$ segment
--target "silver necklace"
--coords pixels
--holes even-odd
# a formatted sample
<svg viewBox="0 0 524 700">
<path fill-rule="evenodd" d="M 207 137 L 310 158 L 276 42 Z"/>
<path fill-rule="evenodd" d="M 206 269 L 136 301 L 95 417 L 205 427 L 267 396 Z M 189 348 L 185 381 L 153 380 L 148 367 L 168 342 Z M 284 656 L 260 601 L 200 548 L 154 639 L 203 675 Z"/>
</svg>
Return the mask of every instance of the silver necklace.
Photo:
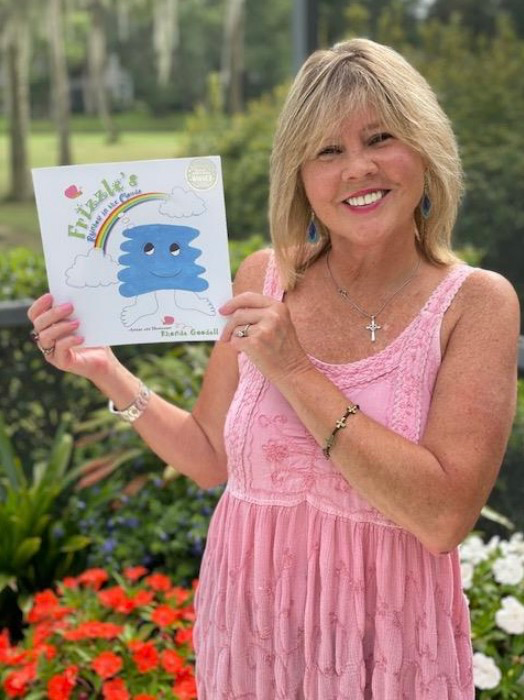
<svg viewBox="0 0 524 700">
<path fill-rule="evenodd" d="M 413 270 L 404 281 L 383 304 L 378 311 L 372 314 L 367 312 L 351 297 L 346 289 L 341 287 L 336 281 L 331 270 L 329 263 L 329 251 L 326 257 L 326 262 L 328 273 L 336 288 L 338 294 L 348 302 L 363 316 L 371 321 L 365 328 L 370 331 L 371 342 L 376 342 L 376 332 L 382 328 L 381 326 L 376 323 L 376 319 L 390 302 L 413 280 L 418 270 L 420 263 L 420 257 L 418 257 L 417 262 Z"/>
</svg>

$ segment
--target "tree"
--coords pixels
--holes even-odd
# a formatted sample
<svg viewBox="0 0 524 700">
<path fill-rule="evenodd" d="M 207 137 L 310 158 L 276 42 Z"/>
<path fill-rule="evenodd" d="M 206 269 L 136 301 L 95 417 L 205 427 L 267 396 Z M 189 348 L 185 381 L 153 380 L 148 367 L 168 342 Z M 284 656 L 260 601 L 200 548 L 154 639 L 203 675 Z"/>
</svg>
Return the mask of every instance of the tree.
<svg viewBox="0 0 524 700">
<path fill-rule="evenodd" d="M 178 46 L 179 40 L 178 12 L 179 4 L 179 0 L 157 0 L 153 6 L 153 41 L 155 52 L 157 67 L 157 82 L 159 87 L 164 89 L 168 86 L 172 73 L 174 52 Z"/>
<path fill-rule="evenodd" d="M 91 19 L 91 26 L 87 36 L 87 49 L 90 92 L 93 98 L 96 109 L 107 135 L 107 139 L 109 143 L 116 141 L 118 136 L 114 121 L 111 116 L 110 103 L 105 78 L 105 72 L 107 61 L 107 44 L 105 26 L 105 16 L 106 8 L 104 0 L 88 0 L 88 7 Z"/>
<path fill-rule="evenodd" d="M 49 39 L 51 58 L 51 68 L 53 113 L 57 130 L 59 149 L 58 162 L 63 165 L 71 163 L 70 132 L 69 126 L 70 108 L 70 88 L 65 55 L 62 0 L 49 0 Z"/>
<path fill-rule="evenodd" d="M 23 201 L 32 197 L 28 155 L 28 140 L 30 116 L 29 87 L 29 63 L 30 45 L 29 22 L 29 0 L 8 0 L 3 6 L 4 15 L 3 34 L 3 50 L 6 57 L 6 70 L 7 87 L 6 91 L 10 156 L 10 179 L 8 199 L 15 201 Z"/>
<path fill-rule="evenodd" d="M 244 95 L 243 86 L 245 65 L 244 60 L 244 50 L 245 0 L 226 0 L 221 74 L 224 94 L 224 102 L 229 113 L 234 113 L 242 111 L 244 104 Z"/>
</svg>

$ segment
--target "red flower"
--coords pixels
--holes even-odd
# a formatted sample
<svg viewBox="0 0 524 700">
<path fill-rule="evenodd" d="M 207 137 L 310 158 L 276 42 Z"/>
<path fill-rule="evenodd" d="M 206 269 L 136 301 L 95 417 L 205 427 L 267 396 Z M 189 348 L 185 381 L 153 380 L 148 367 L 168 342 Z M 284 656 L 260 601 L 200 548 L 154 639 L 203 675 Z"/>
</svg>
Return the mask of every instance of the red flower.
<svg viewBox="0 0 524 700">
<path fill-rule="evenodd" d="M 139 579 L 147 573 L 149 572 L 145 567 L 141 566 L 137 566 L 133 567 L 128 567 L 124 569 L 124 575 L 127 579 L 131 581 L 135 581 Z"/>
<path fill-rule="evenodd" d="M 71 694 L 76 682 L 78 671 L 78 667 L 73 665 L 66 668 L 62 674 L 58 674 L 52 677 L 48 682 L 47 687 L 49 700 L 69 700 Z"/>
<path fill-rule="evenodd" d="M 138 669 L 142 673 L 144 673 L 154 669 L 158 666 L 159 661 L 157 649 L 152 642 L 133 641 L 128 644 L 133 653 L 133 659 Z"/>
<path fill-rule="evenodd" d="M 163 574 L 157 573 L 158 574 L 153 574 L 147 577 L 145 581 L 153 590 L 160 591 L 168 591 L 171 587 L 171 581 L 169 577 Z"/>
<path fill-rule="evenodd" d="M 142 693 L 141 694 L 134 696 L 134 700 L 156 700 L 158 699 L 153 696 L 148 694 Z"/>
<path fill-rule="evenodd" d="M 39 645 L 46 641 L 53 634 L 56 629 L 63 627 L 63 624 L 58 623 L 47 620 L 42 622 L 35 625 L 33 630 L 32 641 L 35 646 Z"/>
<path fill-rule="evenodd" d="M 27 617 L 28 622 L 33 623 L 48 619 L 61 619 L 71 612 L 70 608 L 61 607 L 59 600 L 53 591 L 48 590 L 35 594 L 34 604 Z"/>
<path fill-rule="evenodd" d="M 121 670 L 123 663 L 122 658 L 110 651 L 101 652 L 92 662 L 91 666 L 100 677 L 105 679 L 113 676 Z"/>
<path fill-rule="evenodd" d="M 166 599 L 175 599 L 177 604 L 181 604 L 187 601 L 192 594 L 191 592 L 187 590 L 180 587 L 173 587 L 165 595 Z"/>
<path fill-rule="evenodd" d="M 137 593 L 132 599 L 133 604 L 135 608 L 144 606 L 148 605 L 152 601 L 154 597 L 154 593 L 151 591 L 142 590 L 137 592 Z"/>
<path fill-rule="evenodd" d="M 161 659 L 161 663 L 163 668 L 166 672 L 174 674 L 178 674 L 184 666 L 185 662 L 184 658 L 179 655 L 176 651 L 170 649 L 166 649 L 162 652 Z"/>
<path fill-rule="evenodd" d="M 88 587 L 98 590 L 101 588 L 102 584 L 106 582 L 109 578 L 109 577 L 106 571 L 100 568 L 94 568 L 85 571 L 77 577 L 78 582 L 84 584 Z"/>
<path fill-rule="evenodd" d="M 75 629 L 69 630 L 64 633 L 64 638 L 71 641 L 78 641 L 84 639 L 94 639 L 98 638 L 105 639 L 111 639 L 120 635 L 124 628 L 121 626 L 115 624 L 96 621 L 89 621 L 82 623 Z"/>
<path fill-rule="evenodd" d="M 123 588 L 119 586 L 114 586 L 98 593 L 98 597 L 102 604 L 113 609 L 117 612 L 128 614 L 133 610 L 135 606 L 132 599 L 127 594 Z"/>
<path fill-rule="evenodd" d="M 193 641 L 192 643 L 193 632 L 191 628 L 185 628 L 183 629 L 179 629 L 176 634 L 175 639 L 178 644 L 190 644 L 192 647 Z"/>
<path fill-rule="evenodd" d="M 28 684 L 36 678 L 36 663 L 32 663 L 20 669 L 13 671 L 4 679 L 3 686 L 8 697 L 23 697 L 26 693 L 28 688 Z"/>
<path fill-rule="evenodd" d="M 167 605 L 159 605 L 153 612 L 151 616 L 152 621 L 161 627 L 167 627 L 173 625 L 176 621 L 180 619 L 182 615 L 182 611 L 173 609 L 173 608 Z"/>
<path fill-rule="evenodd" d="M 192 669 L 186 666 L 181 674 L 177 679 L 173 687 L 173 691 L 179 700 L 195 700 L 197 697 L 196 683 L 193 674 Z"/>
<path fill-rule="evenodd" d="M 130 696 L 123 680 L 121 679 L 114 679 L 103 683 L 102 692 L 104 700 L 130 700 Z"/>
<path fill-rule="evenodd" d="M 78 577 L 66 577 L 59 583 L 65 588 L 76 588 L 78 587 L 80 582 L 79 581 Z"/>
</svg>

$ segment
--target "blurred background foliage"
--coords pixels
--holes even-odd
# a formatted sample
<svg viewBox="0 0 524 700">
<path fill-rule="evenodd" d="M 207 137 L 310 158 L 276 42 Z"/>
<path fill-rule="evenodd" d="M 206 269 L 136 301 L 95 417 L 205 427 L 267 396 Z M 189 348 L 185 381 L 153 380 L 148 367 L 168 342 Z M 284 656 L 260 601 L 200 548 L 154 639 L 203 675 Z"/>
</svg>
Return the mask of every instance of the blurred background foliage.
<svg viewBox="0 0 524 700">
<path fill-rule="evenodd" d="M 222 157 L 233 272 L 246 254 L 267 244 L 268 166 L 274 125 L 292 75 L 291 0 L 50 0 L 44 4 L 23 0 L 0 0 L 0 98 L 0 301 L 37 297 L 47 286 L 28 168 L 58 164 L 218 154 Z M 408 57 L 432 83 L 456 130 L 463 158 L 467 188 L 456 231 L 456 244 L 468 261 L 503 273 L 524 296 L 524 211 L 521 205 L 524 175 L 524 2 L 513 0 L 318 0 L 317 40 L 320 47 L 360 34 L 390 44 Z M 74 440 L 69 468 L 79 470 L 77 479 L 56 497 L 54 509 L 91 540 L 70 566 L 143 564 L 168 570 L 184 584 L 196 575 L 210 515 L 221 489 L 205 492 L 169 471 L 139 440 L 129 427 L 112 419 L 101 396 L 81 379 L 61 374 L 46 366 L 23 328 L 0 328 L 0 409 L 13 450 L 28 476 L 36 464 L 46 464 L 54 437 L 62 424 Z M 206 343 L 117 348 L 119 357 L 164 397 L 190 409 L 198 391 L 210 348 Z M 524 387 L 520 385 L 517 417 L 501 474 L 489 503 L 524 531 L 522 468 L 524 445 Z M 499 527 L 482 518 L 478 527 L 491 535 Z"/>
</svg>

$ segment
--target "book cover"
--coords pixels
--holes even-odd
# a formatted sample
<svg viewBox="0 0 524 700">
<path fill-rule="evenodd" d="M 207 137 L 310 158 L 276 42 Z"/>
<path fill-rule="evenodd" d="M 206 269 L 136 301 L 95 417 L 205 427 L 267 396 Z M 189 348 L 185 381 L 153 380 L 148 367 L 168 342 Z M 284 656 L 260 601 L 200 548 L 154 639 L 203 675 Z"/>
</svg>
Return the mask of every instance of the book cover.
<svg viewBox="0 0 524 700">
<path fill-rule="evenodd" d="M 232 296 L 226 220 L 220 157 L 207 157 L 34 168 L 32 172 L 49 286 L 56 303 L 72 302 L 75 308 L 74 316 L 82 322 L 77 332 L 84 336 L 86 346 L 213 340 L 218 338 L 225 323 L 217 309 Z"/>
</svg>

